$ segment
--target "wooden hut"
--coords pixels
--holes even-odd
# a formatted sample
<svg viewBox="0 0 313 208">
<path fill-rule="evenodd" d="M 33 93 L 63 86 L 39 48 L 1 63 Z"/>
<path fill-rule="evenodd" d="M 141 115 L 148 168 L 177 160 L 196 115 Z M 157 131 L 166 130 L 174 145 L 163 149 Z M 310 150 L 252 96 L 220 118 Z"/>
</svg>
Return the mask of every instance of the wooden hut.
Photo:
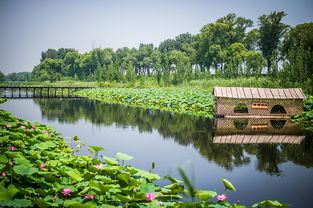
<svg viewBox="0 0 313 208">
<path fill-rule="evenodd" d="M 213 93 L 216 99 L 215 113 L 217 117 L 242 118 L 246 117 L 247 118 L 259 117 L 270 118 L 286 118 L 301 113 L 303 110 L 303 106 L 302 102 L 305 97 L 303 93 L 301 88 L 278 89 L 264 88 L 255 88 L 233 87 L 214 87 Z"/>
</svg>

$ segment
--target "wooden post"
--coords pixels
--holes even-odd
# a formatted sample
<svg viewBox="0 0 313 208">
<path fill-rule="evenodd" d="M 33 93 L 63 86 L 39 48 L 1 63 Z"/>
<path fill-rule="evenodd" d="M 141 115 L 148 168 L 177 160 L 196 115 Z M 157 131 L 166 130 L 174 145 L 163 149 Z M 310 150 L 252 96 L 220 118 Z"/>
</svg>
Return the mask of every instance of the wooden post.
<svg viewBox="0 0 313 208">
<path fill-rule="evenodd" d="M 13 99 L 13 94 L 14 90 L 15 89 L 11 88 L 11 96 Z"/>
<path fill-rule="evenodd" d="M 63 98 L 63 88 L 61 88 L 61 95 Z"/>
<path fill-rule="evenodd" d="M 26 96 L 28 99 L 28 87 L 26 87 Z"/>
<path fill-rule="evenodd" d="M 19 97 L 21 97 L 21 88 L 19 86 Z"/>
<path fill-rule="evenodd" d="M 68 88 L 68 97 L 70 97 L 70 88 Z"/>
<path fill-rule="evenodd" d="M 43 88 L 40 88 L 40 97 L 42 97 L 42 92 Z"/>
<path fill-rule="evenodd" d="M 4 92 L 2 93 L 4 93 L 4 97 L 6 97 L 6 88 L 4 88 Z"/>
<path fill-rule="evenodd" d="M 36 88 L 34 86 L 33 91 L 33 97 L 35 97 L 36 93 Z"/>
<path fill-rule="evenodd" d="M 47 95 L 49 98 L 50 94 L 50 88 L 48 86 L 47 91 Z"/>
<path fill-rule="evenodd" d="M 57 88 L 55 88 L 55 97 L 57 97 Z"/>
</svg>

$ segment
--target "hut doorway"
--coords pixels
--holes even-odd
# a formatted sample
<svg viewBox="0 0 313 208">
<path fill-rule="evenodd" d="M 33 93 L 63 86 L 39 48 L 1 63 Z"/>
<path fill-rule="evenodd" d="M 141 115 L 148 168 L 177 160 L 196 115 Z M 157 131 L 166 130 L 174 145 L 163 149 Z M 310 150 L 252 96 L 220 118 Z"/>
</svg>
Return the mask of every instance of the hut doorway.
<svg viewBox="0 0 313 208">
<path fill-rule="evenodd" d="M 271 112 L 269 113 L 274 114 L 287 114 L 286 110 L 285 109 L 282 105 L 275 105 L 271 110 Z"/>
<path fill-rule="evenodd" d="M 248 108 L 245 104 L 241 103 L 242 104 L 237 104 L 234 109 L 234 113 L 248 113 Z"/>
</svg>

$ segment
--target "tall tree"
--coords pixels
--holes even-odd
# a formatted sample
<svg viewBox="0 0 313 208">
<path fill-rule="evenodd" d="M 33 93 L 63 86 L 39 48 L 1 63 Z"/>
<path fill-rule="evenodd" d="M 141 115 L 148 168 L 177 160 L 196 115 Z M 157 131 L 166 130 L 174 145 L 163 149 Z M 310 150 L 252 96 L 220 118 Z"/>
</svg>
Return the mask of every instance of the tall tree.
<svg viewBox="0 0 313 208">
<path fill-rule="evenodd" d="M 273 12 L 272 12 L 268 15 L 263 15 L 258 18 L 259 22 L 259 35 L 260 33 L 259 46 L 261 51 L 266 59 L 267 63 L 267 69 L 269 74 L 272 73 L 271 70 L 272 65 L 273 61 L 277 61 L 278 51 L 279 45 L 284 34 L 289 26 L 281 22 L 283 18 L 287 15 L 284 11 L 280 11 L 280 12 L 275 11 Z"/>
</svg>

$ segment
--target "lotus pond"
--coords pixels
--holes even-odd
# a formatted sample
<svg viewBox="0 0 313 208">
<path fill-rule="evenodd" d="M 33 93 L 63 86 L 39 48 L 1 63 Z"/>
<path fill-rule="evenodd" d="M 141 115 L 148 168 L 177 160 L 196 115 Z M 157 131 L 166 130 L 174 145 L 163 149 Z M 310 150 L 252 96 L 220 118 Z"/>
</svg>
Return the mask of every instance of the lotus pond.
<svg viewBox="0 0 313 208">
<path fill-rule="evenodd" d="M 226 192 L 230 203 L 242 204 L 250 206 L 256 202 L 270 199 L 292 204 L 296 207 L 308 207 L 311 203 L 313 179 L 313 141 L 311 132 L 302 132 L 306 137 L 298 144 L 283 143 L 259 144 L 242 144 L 214 143 L 214 119 L 200 117 L 157 110 L 152 110 L 134 107 L 128 107 L 117 104 L 106 104 L 95 100 L 39 99 L 10 100 L 0 105 L 2 109 L 12 112 L 15 116 L 36 122 L 28 125 L 38 125 L 40 130 L 40 123 L 48 124 L 55 127 L 57 131 L 63 134 L 71 148 L 77 148 L 77 144 L 72 138 L 77 135 L 83 144 L 104 147 L 107 151 L 101 151 L 97 154 L 103 161 L 102 154 L 107 157 L 116 158 L 118 151 L 134 157 L 132 160 L 126 160 L 119 165 L 133 167 L 149 171 L 152 167 L 152 161 L 155 165 L 152 174 L 156 173 L 161 176 L 169 175 L 182 181 L 183 179 L 177 167 L 182 168 L 196 189 L 203 190 L 211 190 L 219 194 L 224 193 L 224 186 L 220 179 L 225 178 L 232 182 L 238 191 Z M 173 183 L 168 180 L 159 180 L 154 183 L 162 187 Z M 93 149 L 85 146 L 78 155 L 94 155 L 87 149 Z M 62 171 L 65 179 L 74 173 L 67 169 Z M 72 190 L 83 191 L 85 186 L 81 184 Z M 95 165 L 100 162 L 95 161 L 94 166 L 87 170 L 94 172 L 98 170 Z M 38 161 L 34 166 L 37 171 L 42 161 Z M 58 187 L 59 195 L 66 186 Z M 45 140 L 45 130 L 41 129 L 41 134 Z M 88 200 L 83 198 L 87 193 L 81 194 L 80 200 Z M 138 188 L 138 197 L 144 197 Z M 99 177 L 95 181 L 107 180 Z M 47 167 L 54 165 L 47 163 Z M 91 186 L 98 186 L 92 182 Z M 76 180 L 80 180 L 79 174 Z M 69 205 L 74 202 L 68 201 Z"/>
</svg>

